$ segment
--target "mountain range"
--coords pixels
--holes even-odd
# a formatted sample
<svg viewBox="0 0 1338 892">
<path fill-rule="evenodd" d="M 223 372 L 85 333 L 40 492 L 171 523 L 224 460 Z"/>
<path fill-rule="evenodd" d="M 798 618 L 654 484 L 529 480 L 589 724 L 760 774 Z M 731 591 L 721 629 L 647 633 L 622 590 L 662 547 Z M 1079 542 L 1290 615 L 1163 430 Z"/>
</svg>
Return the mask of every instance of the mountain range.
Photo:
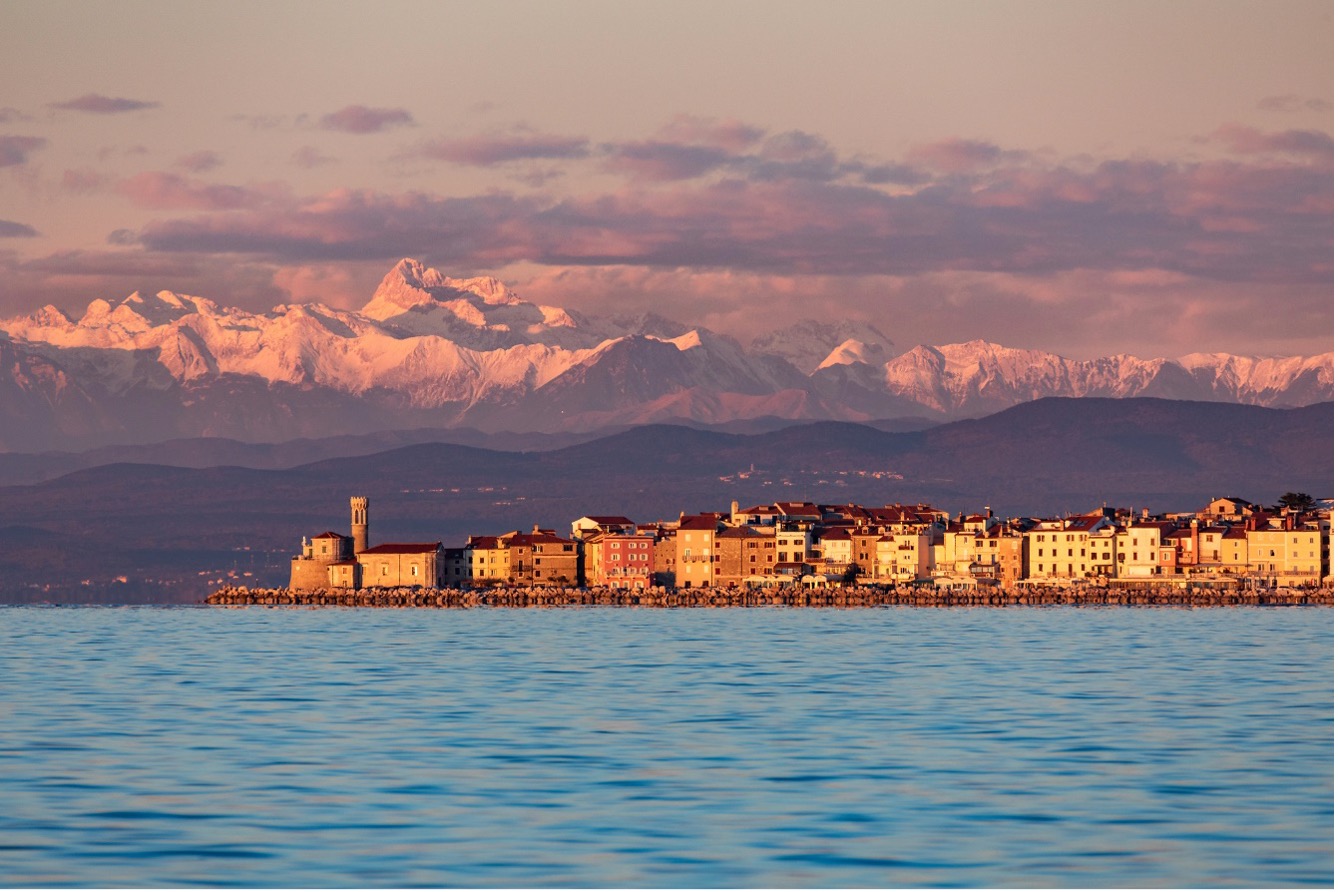
<svg viewBox="0 0 1338 892">
<path fill-rule="evenodd" d="M 980 341 L 895 351 L 888 335 L 866 323 L 806 321 L 759 338 L 746 348 L 731 338 L 654 315 L 600 318 L 525 301 L 494 278 L 454 279 L 409 258 L 391 270 L 359 312 L 308 303 L 254 313 L 171 292 L 135 293 L 117 303 L 95 299 L 77 320 L 53 306 L 0 323 L 0 451 L 70 450 L 198 437 L 223 437 L 258 443 L 423 428 L 475 428 L 484 432 L 584 432 L 656 422 L 727 423 L 756 418 L 862 421 L 914 417 L 942 421 L 983 415 L 1043 397 L 1151 397 L 1286 407 L 1333 400 L 1333 353 L 1283 359 L 1200 353 L 1173 359 L 1142 359 L 1126 355 L 1080 360 Z"/>
</svg>

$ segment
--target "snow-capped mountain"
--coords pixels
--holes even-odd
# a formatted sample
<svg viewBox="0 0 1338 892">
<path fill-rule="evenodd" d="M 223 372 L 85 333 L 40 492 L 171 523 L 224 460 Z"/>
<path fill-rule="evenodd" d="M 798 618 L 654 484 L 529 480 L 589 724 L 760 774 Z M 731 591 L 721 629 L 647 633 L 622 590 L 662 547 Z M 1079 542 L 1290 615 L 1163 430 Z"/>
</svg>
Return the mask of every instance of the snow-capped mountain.
<svg viewBox="0 0 1338 892">
<path fill-rule="evenodd" d="M 822 322 L 809 319 L 757 338 L 750 344 L 753 352 L 780 357 L 808 375 L 820 368 L 845 361 L 836 355 L 854 357 L 857 353 L 860 361 L 876 363 L 892 359 L 894 342 L 875 327 L 866 323 L 849 320 Z"/>
<path fill-rule="evenodd" d="M 261 441 L 411 427 L 473 426 L 489 430 L 589 430 L 600 426 L 684 418 L 711 423 L 755 417 L 862 420 L 913 414 L 949 418 L 990 412 L 1044 396 L 1150 396 L 1274 405 L 1299 405 L 1333 399 L 1332 354 L 1275 359 L 1199 353 L 1176 360 L 1117 356 L 1084 361 L 978 341 L 936 347 L 918 346 L 895 356 L 889 337 L 867 323 L 805 321 L 755 341 L 749 350 L 727 337 L 657 316 L 598 318 L 525 301 L 494 278 L 454 279 L 409 258 L 395 265 L 360 312 L 314 304 L 282 305 L 264 314 L 222 307 L 208 299 L 168 292 L 92 302 L 78 320 L 53 307 L 0 323 L 0 449 L 49 449 L 209 435 Z"/>
</svg>

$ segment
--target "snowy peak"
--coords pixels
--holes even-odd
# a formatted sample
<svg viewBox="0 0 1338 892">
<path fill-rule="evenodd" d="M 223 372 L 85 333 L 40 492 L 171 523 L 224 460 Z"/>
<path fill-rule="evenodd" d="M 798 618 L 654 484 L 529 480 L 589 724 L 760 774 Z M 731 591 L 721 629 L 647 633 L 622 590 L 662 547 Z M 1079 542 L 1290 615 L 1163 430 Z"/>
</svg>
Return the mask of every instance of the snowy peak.
<svg viewBox="0 0 1338 892">
<path fill-rule="evenodd" d="M 383 321 L 417 308 L 452 305 L 461 303 L 481 309 L 488 306 L 508 306 L 524 303 L 497 279 L 489 277 L 454 279 L 411 258 L 402 259 L 385 277 L 361 312 L 364 316 Z"/>
<path fill-rule="evenodd" d="M 840 343 L 816 368 L 821 369 L 839 365 L 853 365 L 857 364 L 872 365 L 881 365 L 885 361 L 883 348 L 877 344 L 869 344 L 852 338 Z"/>
<path fill-rule="evenodd" d="M 587 332 L 577 318 L 561 308 L 527 303 L 494 277 L 454 279 L 413 259 L 403 259 L 386 276 L 360 314 L 364 317 L 381 323 L 403 336 L 440 336 L 475 349 L 500 349 L 523 344 L 543 344 L 573 348 L 590 347 L 605 339 L 603 333 Z"/>
<path fill-rule="evenodd" d="M 146 297 L 137 292 L 131 294 L 112 310 L 109 317 L 111 321 L 122 326 L 126 331 L 142 331 L 170 324 L 190 315 L 215 315 L 218 309 L 212 302 L 199 298 L 179 295 L 169 291 L 160 291 L 155 295 Z"/>
<path fill-rule="evenodd" d="M 805 374 L 810 374 L 823 366 L 827 359 L 844 344 L 853 340 L 862 344 L 865 356 L 879 365 L 892 355 L 893 341 L 871 324 L 849 320 L 830 322 L 807 319 L 755 339 L 751 346 L 754 352 L 781 357 Z"/>
</svg>

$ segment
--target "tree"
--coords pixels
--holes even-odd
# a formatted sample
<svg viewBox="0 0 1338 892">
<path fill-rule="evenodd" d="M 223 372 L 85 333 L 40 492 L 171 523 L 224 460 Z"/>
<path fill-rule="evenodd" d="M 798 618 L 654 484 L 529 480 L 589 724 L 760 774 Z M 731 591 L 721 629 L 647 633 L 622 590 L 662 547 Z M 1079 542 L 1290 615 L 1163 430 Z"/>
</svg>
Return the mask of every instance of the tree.
<svg viewBox="0 0 1338 892">
<path fill-rule="evenodd" d="M 1280 509 L 1287 509 L 1299 513 L 1304 513 L 1314 510 L 1317 506 L 1316 500 L 1307 493 L 1286 492 L 1277 500 L 1276 507 Z"/>
</svg>

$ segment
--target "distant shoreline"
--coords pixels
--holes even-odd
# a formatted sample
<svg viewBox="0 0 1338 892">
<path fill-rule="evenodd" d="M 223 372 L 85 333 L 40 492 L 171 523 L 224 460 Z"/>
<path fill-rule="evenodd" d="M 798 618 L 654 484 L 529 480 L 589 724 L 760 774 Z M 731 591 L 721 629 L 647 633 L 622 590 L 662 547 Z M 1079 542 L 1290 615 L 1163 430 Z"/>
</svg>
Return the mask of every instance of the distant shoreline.
<svg viewBox="0 0 1338 892">
<path fill-rule="evenodd" d="M 1217 589 L 1171 586 L 1124 588 L 1097 586 L 1021 586 L 1009 591 L 994 589 L 956 590 L 923 586 L 804 589 L 793 587 L 757 589 L 692 588 L 635 590 L 556 587 L 503 587 L 476 589 L 442 589 L 410 588 L 302 591 L 225 587 L 208 596 L 206 605 L 226 607 L 253 606 L 465 609 L 484 608 L 546 608 L 569 607 L 694 608 L 771 607 L 806 608 L 925 607 L 1137 606 L 1148 607 L 1334 606 L 1333 586 L 1262 589 Z"/>
</svg>

